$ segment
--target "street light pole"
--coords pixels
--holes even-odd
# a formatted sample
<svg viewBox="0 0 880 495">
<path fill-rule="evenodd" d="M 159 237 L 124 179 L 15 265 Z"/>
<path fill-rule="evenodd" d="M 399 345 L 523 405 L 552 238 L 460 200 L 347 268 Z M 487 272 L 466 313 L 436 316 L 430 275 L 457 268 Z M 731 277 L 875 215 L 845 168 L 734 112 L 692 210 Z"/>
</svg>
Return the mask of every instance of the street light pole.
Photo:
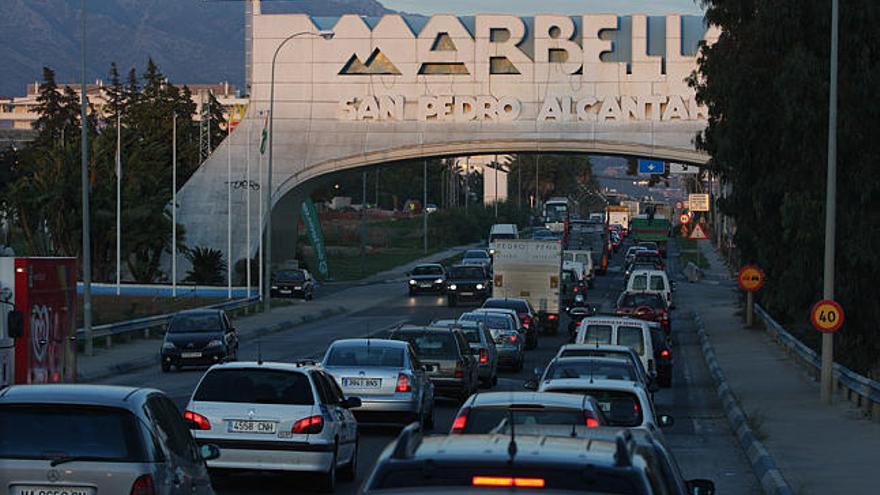
<svg viewBox="0 0 880 495">
<path fill-rule="evenodd" d="M 295 33 L 284 39 L 276 48 L 272 58 L 270 87 L 268 145 L 267 190 L 265 196 L 265 202 L 266 222 L 264 250 L 264 269 L 265 273 L 264 282 L 264 309 L 268 312 L 271 308 L 270 286 L 271 282 L 271 266 L 272 202 L 273 189 L 272 185 L 273 173 L 274 113 L 275 72 L 277 57 L 281 49 L 291 40 L 300 36 L 319 36 L 326 40 L 332 39 L 334 32 L 321 30 L 317 32 L 307 31 Z"/>
<path fill-rule="evenodd" d="M 81 81 L 81 171 L 82 193 L 82 246 L 83 268 L 83 326 L 86 340 L 85 347 L 85 353 L 89 356 L 93 355 L 92 312 L 91 283 L 91 259 L 89 189 L 88 148 L 86 73 L 86 0 L 81 0 Z"/>
<path fill-rule="evenodd" d="M 823 288 L 823 298 L 827 300 L 834 300 L 835 252 L 836 209 L 837 108 L 838 82 L 838 34 L 839 12 L 838 0 L 832 0 L 831 38 L 829 100 L 828 141 L 825 234 Z M 833 399 L 833 333 L 823 333 L 822 337 L 821 358 L 821 386 L 820 393 L 821 401 L 826 404 L 831 404 Z"/>
</svg>

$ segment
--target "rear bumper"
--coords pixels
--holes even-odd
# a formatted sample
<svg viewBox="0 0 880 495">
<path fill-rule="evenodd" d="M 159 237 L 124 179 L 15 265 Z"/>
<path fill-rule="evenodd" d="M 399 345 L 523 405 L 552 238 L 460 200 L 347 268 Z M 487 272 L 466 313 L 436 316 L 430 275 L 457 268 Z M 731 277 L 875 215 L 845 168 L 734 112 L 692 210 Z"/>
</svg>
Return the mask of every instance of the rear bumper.
<svg viewBox="0 0 880 495">
<path fill-rule="evenodd" d="M 521 351 L 512 348 L 510 349 L 498 349 L 498 356 L 499 366 L 510 366 L 517 365 L 521 358 Z"/>
<path fill-rule="evenodd" d="M 279 471 L 325 472 L 329 470 L 333 457 L 334 443 L 318 443 L 242 440 L 230 440 L 203 438 L 196 438 L 198 445 L 213 444 L 220 448 L 221 455 L 216 459 L 207 462 L 208 467 L 214 469 L 237 469 Z"/>
<path fill-rule="evenodd" d="M 357 416 L 362 414 L 388 412 L 411 413 L 415 414 L 419 412 L 419 404 L 412 399 L 401 399 L 397 400 L 385 399 L 373 399 L 368 397 L 360 396 L 362 402 L 362 406 L 351 410 Z"/>
<path fill-rule="evenodd" d="M 457 396 L 469 390 L 468 389 L 467 385 L 463 379 L 439 378 L 431 378 L 431 382 L 434 384 L 435 395 L 450 396 Z"/>
</svg>

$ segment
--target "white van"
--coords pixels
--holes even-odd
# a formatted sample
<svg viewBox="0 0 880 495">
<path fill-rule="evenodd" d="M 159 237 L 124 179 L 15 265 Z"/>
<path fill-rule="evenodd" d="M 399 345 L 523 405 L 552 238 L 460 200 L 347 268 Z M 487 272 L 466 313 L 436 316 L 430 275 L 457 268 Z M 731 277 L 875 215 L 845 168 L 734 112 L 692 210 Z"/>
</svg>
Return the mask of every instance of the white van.
<svg viewBox="0 0 880 495">
<path fill-rule="evenodd" d="M 654 351 L 649 324 L 645 321 L 626 317 L 598 316 L 584 318 L 578 328 L 574 344 L 608 344 L 625 346 L 633 349 L 639 356 L 645 369 L 652 376 L 656 376 L 656 368 L 654 360 Z"/>
<path fill-rule="evenodd" d="M 662 296 L 670 309 L 674 308 L 672 297 L 672 286 L 664 270 L 636 270 L 631 274 L 626 287 L 626 292 L 631 293 L 656 293 Z"/>
<path fill-rule="evenodd" d="M 499 239 L 515 240 L 519 238 L 518 227 L 514 224 L 494 224 L 490 230 L 488 241 L 489 251 L 490 255 L 494 255 L 495 249 L 495 241 Z"/>
<path fill-rule="evenodd" d="M 594 268 L 591 254 L 589 250 L 565 250 L 563 253 L 563 262 L 578 262 L 582 264 L 584 268 L 584 272 L 586 276 L 585 280 L 586 280 L 588 287 L 592 288 L 594 279 Z"/>
</svg>

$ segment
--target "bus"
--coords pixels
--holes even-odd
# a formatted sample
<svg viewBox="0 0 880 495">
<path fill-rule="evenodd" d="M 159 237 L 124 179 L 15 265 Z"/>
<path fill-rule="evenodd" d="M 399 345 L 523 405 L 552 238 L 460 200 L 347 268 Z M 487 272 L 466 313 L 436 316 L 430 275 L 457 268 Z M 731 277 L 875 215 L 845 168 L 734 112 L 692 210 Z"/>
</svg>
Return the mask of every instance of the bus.
<svg viewBox="0 0 880 495">
<path fill-rule="evenodd" d="M 564 233 L 566 227 L 570 220 L 571 215 L 575 208 L 573 201 L 568 198 L 560 197 L 554 197 L 546 201 L 543 208 L 543 218 L 545 227 L 552 232 L 560 234 Z"/>
</svg>

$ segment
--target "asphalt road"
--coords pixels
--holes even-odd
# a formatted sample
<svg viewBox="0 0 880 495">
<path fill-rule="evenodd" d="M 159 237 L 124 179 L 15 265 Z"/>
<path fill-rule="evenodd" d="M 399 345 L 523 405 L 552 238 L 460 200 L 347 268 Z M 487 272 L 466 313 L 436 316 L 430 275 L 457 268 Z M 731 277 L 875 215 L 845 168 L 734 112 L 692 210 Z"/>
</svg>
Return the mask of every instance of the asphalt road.
<svg viewBox="0 0 880 495">
<path fill-rule="evenodd" d="M 655 398 L 658 413 L 672 415 L 676 423 L 664 433 L 687 478 L 707 478 L 715 480 L 719 494 L 757 494 L 761 491 L 744 455 L 731 434 L 704 362 L 691 316 L 686 306 L 680 305 L 672 314 L 675 364 L 673 388 L 659 391 Z M 401 294 L 395 303 L 307 324 L 242 346 L 239 355 L 240 360 L 253 360 L 260 352 L 264 360 L 283 361 L 320 356 L 334 339 L 369 335 L 403 322 L 421 324 L 440 318 L 455 318 L 468 307 L 447 308 L 443 296 L 408 297 L 403 283 L 375 284 L 376 291 Z M 268 473 L 253 473 L 215 479 L 215 488 L 219 494 L 253 494 L 310 493 L 313 479 L 305 475 L 279 475 Z M 180 408 L 184 407 L 203 369 L 164 374 L 158 368 L 118 376 L 100 383 L 155 387 L 164 390 Z M 397 435 L 399 428 L 362 425 L 357 480 L 351 483 L 338 483 L 337 493 L 355 493 L 372 468 L 379 454 Z M 558 336 L 540 336 L 538 349 L 527 352 L 524 370 L 518 373 L 501 373 L 495 390 L 520 390 L 535 367 L 544 367 L 567 338 L 564 321 Z M 598 278 L 595 286 L 588 294 L 589 301 L 601 310 L 610 310 L 622 287 L 621 258 L 618 253 L 608 274 Z M 449 430 L 457 409 L 455 403 L 437 400 L 435 433 L 442 434 Z"/>
</svg>

